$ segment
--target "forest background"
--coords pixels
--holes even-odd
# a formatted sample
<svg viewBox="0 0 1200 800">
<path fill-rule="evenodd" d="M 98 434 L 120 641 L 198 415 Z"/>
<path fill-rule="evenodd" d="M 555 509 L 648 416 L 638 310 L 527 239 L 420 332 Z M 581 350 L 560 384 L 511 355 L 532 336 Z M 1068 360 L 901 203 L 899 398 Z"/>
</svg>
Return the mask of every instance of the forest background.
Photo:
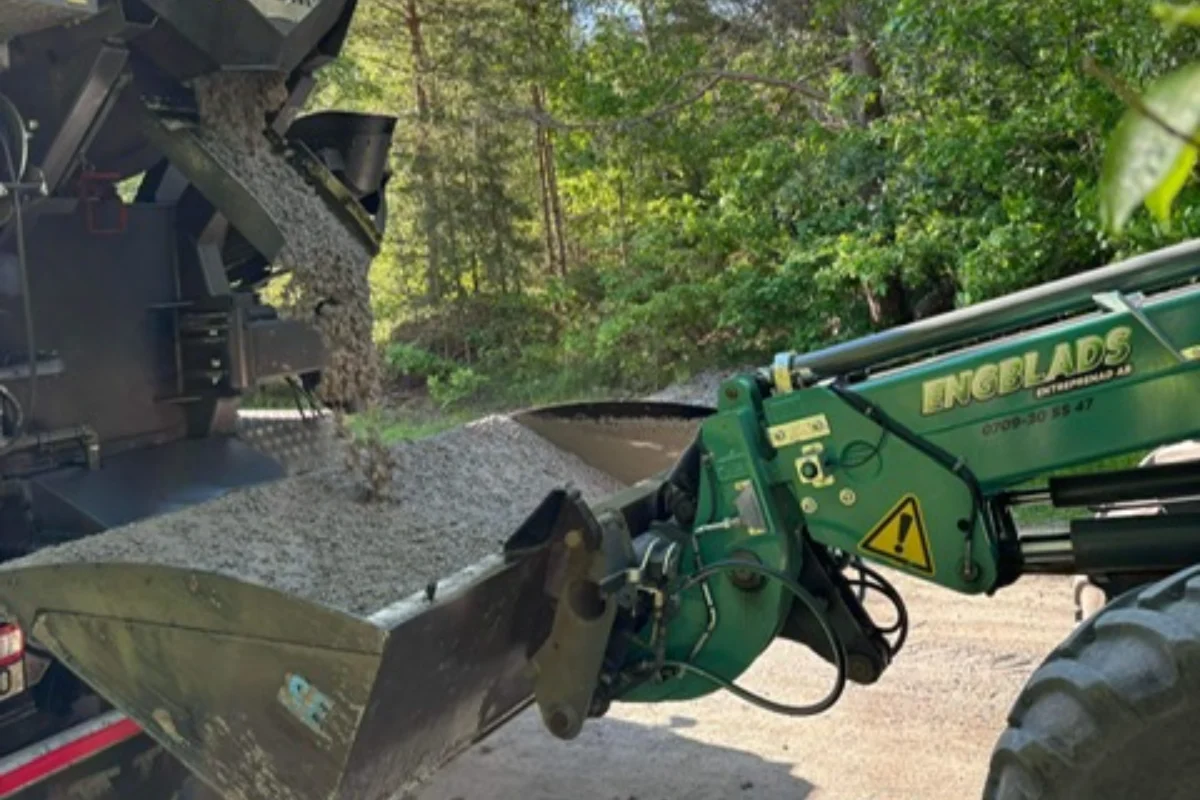
<svg viewBox="0 0 1200 800">
<path fill-rule="evenodd" d="M 1189 62 L 1197 50 L 1195 30 L 1165 30 L 1147 2 L 1121 0 L 569 0 L 363 0 L 345 56 L 323 72 L 325 83 L 314 103 L 399 116 L 384 250 L 371 269 L 377 333 L 393 393 L 427 395 L 443 410 L 532 403 L 601 393 L 647 391 L 709 368 L 765 363 L 775 351 L 812 349 L 1036 284 L 1200 234 L 1195 182 L 1187 181 L 1169 224 L 1140 210 L 1118 235 L 1101 224 L 1101 175 L 1109 136 L 1136 91 Z"/>
</svg>

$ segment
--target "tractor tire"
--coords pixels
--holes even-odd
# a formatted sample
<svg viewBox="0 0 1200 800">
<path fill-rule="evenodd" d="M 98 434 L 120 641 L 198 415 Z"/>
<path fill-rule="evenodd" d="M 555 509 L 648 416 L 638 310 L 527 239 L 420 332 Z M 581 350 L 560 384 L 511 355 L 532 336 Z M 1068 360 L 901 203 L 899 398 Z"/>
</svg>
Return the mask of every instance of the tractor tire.
<svg viewBox="0 0 1200 800">
<path fill-rule="evenodd" d="M 1182 800 L 1200 797 L 1200 677 L 1200 567 L 1191 567 L 1160 581 L 1122 595 L 1082 625 L 1048 657 L 1030 679 L 1009 713 L 1009 727 L 996 744 L 983 794 L 985 800 L 1101 800 L 1142 797 L 1158 800 Z"/>
</svg>

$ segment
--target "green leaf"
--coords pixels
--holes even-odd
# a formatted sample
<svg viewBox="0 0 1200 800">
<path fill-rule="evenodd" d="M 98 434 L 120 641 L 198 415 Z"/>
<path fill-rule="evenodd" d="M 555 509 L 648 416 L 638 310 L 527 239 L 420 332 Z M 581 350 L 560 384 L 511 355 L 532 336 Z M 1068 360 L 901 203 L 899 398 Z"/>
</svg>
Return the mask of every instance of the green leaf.
<svg viewBox="0 0 1200 800">
<path fill-rule="evenodd" d="M 1200 5 L 1177 5 L 1165 3 L 1157 3 L 1152 6 L 1152 13 L 1171 31 L 1180 26 L 1200 27 Z"/>
<path fill-rule="evenodd" d="M 1110 139 L 1100 180 L 1100 209 L 1102 222 L 1112 233 L 1122 230 L 1133 212 L 1179 168 L 1182 151 L 1191 145 L 1181 137 L 1193 137 L 1200 126 L 1200 64 L 1187 66 L 1157 81 L 1146 93 L 1142 102 L 1159 119 L 1152 119 L 1138 109 L 1127 110 Z"/>
<path fill-rule="evenodd" d="M 1174 166 L 1157 188 L 1146 197 L 1145 205 L 1160 223 L 1169 224 L 1173 201 L 1185 184 L 1197 161 L 1198 149 L 1194 146 L 1184 146 L 1181 151 Z"/>
</svg>

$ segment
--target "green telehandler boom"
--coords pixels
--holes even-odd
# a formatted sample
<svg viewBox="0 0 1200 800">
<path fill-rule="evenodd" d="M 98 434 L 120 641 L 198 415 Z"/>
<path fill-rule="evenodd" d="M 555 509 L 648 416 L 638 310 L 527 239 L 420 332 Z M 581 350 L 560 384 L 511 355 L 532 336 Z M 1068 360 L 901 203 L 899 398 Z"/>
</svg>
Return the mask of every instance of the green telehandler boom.
<svg viewBox="0 0 1200 800">
<path fill-rule="evenodd" d="M 62 565 L 19 568 L 0 574 L 0 602 L 23 626 L 220 793 L 243 798 L 383 798 L 425 775 L 533 702 L 552 735 L 569 740 L 613 703 L 686 700 L 724 689 L 771 712 L 802 716 L 830 709 L 848 683 L 873 684 L 901 653 L 909 623 L 903 599 L 874 564 L 940 585 L 954 596 L 996 593 L 1031 572 L 1089 576 L 1112 600 L 1048 658 L 1027 685 L 996 748 L 985 798 L 1196 797 L 1200 760 L 1200 575 L 1200 517 L 1181 503 L 1200 495 L 1200 462 L 1183 461 L 1097 474 L 1066 474 L 1072 467 L 1187 439 L 1200 433 L 1200 243 L 1191 242 L 821 351 L 781 354 L 763 369 L 725 381 L 713 407 L 692 415 L 690 444 L 664 468 L 595 505 L 567 488 L 551 493 L 494 558 L 468 568 L 433 591 L 362 619 L 224 576 L 153 565 Z M 828 696 L 798 707 L 762 699 L 737 683 L 761 653 L 780 637 L 806 644 L 835 667 Z M 640 404 L 634 414 L 609 407 L 611 440 L 593 449 L 632 464 L 653 442 L 653 408 Z M 605 431 L 606 421 L 575 407 L 532 412 L 527 424 L 562 442 Z M 1021 531 L 1012 510 L 1028 503 L 1083 510 L 1060 530 Z M 895 610 L 885 624 L 873 618 L 863 597 L 873 591 Z M 1142 504 L 1167 513 L 1096 516 L 1091 510 Z M 236 676 L 203 672 L 204 660 L 242 665 Z M 623 424 L 643 438 L 620 450 Z M 126 586 L 119 598 L 99 587 Z"/>
</svg>

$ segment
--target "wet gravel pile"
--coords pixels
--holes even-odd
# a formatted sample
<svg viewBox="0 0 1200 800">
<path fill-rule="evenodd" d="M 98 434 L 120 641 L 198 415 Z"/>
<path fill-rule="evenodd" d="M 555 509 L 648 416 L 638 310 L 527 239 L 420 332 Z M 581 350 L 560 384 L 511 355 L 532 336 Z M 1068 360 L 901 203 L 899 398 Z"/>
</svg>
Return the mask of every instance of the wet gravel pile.
<svg viewBox="0 0 1200 800">
<path fill-rule="evenodd" d="M 234 493 L 202 505 L 93 536 L 6 564 L 4 568 L 79 561 L 163 564 L 225 574 L 272 587 L 356 614 L 370 614 L 493 553 L 550 491 L 571 484 L 593 501 L 622 488 L 618 483 L 506 417 L 495 416 L 425 439 L 402 443 L 391 450 L 396 466 L 392 489 L 379 502 L 363 503 L 361 479 L 343 467 L 334 467 Z"/>
<path fill-rule="evenodd" d="M 380 396 L 379 362 L 372 338 L 373 319 L 368 278 L 372 255 L 330 209 L 264 133 L 268 114 L 281 107 L 288 97 L 281 74 L 219 73 L 198 78 L 194 85 L 202 123 L 197 135 L 204 146 L 229 170 L 240 177 L 278 225 L 287 243 L 276 262 L 291 274 L 287 289 L 287 313 L 314 323 L 330 348 L 331 365 L 324 375 L 319 394 L 328 403 L 339 406 L 371 406 Z"/>
<path fill-rule="evenodd" d="M 25 34 L 45 29 L 85 15 L 88 11 L 67 5 L 51 5 L 44 2 L 36 2 L 32 0 L 0 0 L 0 42 Z"/>
</svg>

